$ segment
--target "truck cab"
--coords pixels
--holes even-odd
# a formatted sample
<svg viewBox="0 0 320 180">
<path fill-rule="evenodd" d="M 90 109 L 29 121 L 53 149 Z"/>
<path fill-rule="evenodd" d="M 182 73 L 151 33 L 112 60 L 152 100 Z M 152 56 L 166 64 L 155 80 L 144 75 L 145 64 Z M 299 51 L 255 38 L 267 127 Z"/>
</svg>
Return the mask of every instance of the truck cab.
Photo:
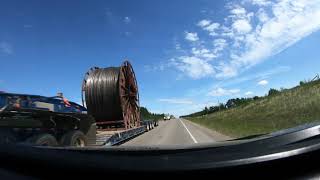
<svg viewBox="0 0 320 180">
<path fill-rule="evenodd" d="M 37 145 L 60 146 L 84 146 L 95 143 L 95 121 L 87 112 L 86 108 L 76 103 L 67 101 L 66 99 L 60 96 L 48 97 L 33 95 L 8 93 L 0 92 L 0 143 L 25 143 Z"/>
</svg>

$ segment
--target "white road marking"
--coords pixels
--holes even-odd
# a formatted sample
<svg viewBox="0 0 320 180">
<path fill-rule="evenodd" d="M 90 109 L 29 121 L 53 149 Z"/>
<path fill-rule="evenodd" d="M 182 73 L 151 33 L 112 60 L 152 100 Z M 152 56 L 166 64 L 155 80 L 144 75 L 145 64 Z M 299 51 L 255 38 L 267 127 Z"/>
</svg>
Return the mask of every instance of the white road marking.
<svg viewBox="0 0 320 180">
<path fill-rule="evenodd" d="M 197 141 L 191 133 L 186 126 L 181 120 L 180 118 L 179 120 L 187 131 L 194 142 L 195 143 L 199 143 Z"/>
</svg>

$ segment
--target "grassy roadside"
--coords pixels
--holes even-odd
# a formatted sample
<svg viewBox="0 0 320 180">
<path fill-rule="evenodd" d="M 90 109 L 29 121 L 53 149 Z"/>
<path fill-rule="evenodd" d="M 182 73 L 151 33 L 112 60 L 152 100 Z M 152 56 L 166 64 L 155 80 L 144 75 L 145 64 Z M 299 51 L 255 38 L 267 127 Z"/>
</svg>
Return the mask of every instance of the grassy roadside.
<svg viewBox="0 0 320 180">
<path fill-rule="evenodd" d="M 226 135 L 233 137 L 241 137 L 255 134 L 266 133 L 286 128 L 292 127 L 309 122 L 320 120 L 320 81 L 318 80 L 290 89 L 286 90 L 278 94 L 261 98 L 252 102 L 247 105 L 237 107 L 202 116 L 185 118 L 191 121 L 212 129 Z"/>
</svg>

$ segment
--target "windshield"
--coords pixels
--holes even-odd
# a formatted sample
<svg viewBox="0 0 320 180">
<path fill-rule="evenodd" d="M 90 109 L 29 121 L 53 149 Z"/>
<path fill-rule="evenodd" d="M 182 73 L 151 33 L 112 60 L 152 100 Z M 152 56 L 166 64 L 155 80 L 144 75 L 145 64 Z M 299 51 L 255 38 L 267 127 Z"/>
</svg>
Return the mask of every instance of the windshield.
<svg viewBox="0 0 320 180">
<path fill-rule="evenodd" d="M 71 146 L 84 147 L 91 146 L 107 148 L 113 146 L 177 146 L 211 144 L 237 139 L 253 138 L 310 123 L 320 121 L 320 80 L 319 76 L 320 4 L 319 0 L 273 0 L 234 0 L 214 1 L 210 0 L 192 1 L 128 1 L 43 1 L 39 0 L 25 1 L 2 1 L 0 8 L 0 61 L 1 65 L 0 78 L 0 91 L 7 93 L 7 97 L 0 95 L 0 143 L 19 143 L 23 144 L 67 147 Z M 7 108 L 1 108 L 10 103 Z"/>
</svg>

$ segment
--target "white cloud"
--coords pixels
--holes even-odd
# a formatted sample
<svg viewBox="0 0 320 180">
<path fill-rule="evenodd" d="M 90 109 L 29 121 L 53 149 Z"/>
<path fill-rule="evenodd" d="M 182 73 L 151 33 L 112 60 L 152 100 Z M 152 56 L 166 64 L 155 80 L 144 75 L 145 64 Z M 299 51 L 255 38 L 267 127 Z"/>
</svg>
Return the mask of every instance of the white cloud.
<svg viewBox="0 0 320 180">
<path fill-rule="evenodd" d="M 257 13 L 257 15 L 259 19 L 260 22 L 265 22 L 269 20 L 268 14 L 266 13 L 264 9 L 260 8 Z"/>
<path fill-rule="evenodd" d="M 193 32 L 188 33 L 190 32 L 185 32 L 185 39 L 191 41 L 198 41 L 199 39 L 197 33 L 191 33 Z"/>
<path fill-rule="evenodd" d="M 255 5 L 264 6 L 272 4 L 273 3 L 269 0 L 251 0 L 252 4 Z"/>
<path fill-rule="evenodd" d="M 221 31 L 222 29 L 221 36 L 226 36 L 232 38 L 234 37 L 234 34 L 232 28 L 227 27 L 223 25 L 222 27 L 221 25 Z"/>
<path fill-rule="evenodd" d="M 213 53 L 209 51 L 210 50 L 204 48 L 202 49 L 192 48 L 192 51 L 191 51 L 193 55 L 197 56 L 195 57 L 203 58 L 207 60 L 210 60 L 216 57 L 218 57 Z"/>
<path fill-rule="evenodd" d="M 266 80 L 262 80 L 258 82 L 258 85 L 264 86 L 268 84 L 269 82 Z"/>
<path fill-rule="evenodd" d="M 201 50 L 194 48 L 192 48 L 192 52 L 194 55 L 205 54 L 211 52 L 207 49 L 199 49 Z"/>
<path fill-rule="evenodd" d="M 131 18 L 129 17 L 124 17 L 124 20 L 123 20 L 125 24 L 129 24 L 131 22 Z"/>
<path fill-rule="evenodd" d="M 209 20 L 205 19 L 200 21 L 197 23 L 198 26 L 203 27 L 207 26 L 212 22 Z"/>
<path fill-rule="evenodd" d="M 201 78 L 205 77 L 228 78 L 236 76 L 240 73 L 249 69 L 286 49 L 312 33 L 320 30 L 320 0 L 285 0 L 272 2 L 264 0 L 243 0 L 227 6 L 227 15 L 219 23 L 215 23 L 212 19 L 206 18 L 199 21 L 197 25 L 200 29 L 209 35 L 208 38 L 199 40 L 198 32 L 185 32 L 185 39 L 192 42 L 198 41 L 195 43 L 190 43 L 190 48 L 184 51 L 183 58 L 175 58 L 179 61 L 177 68 L 191 77 Z M 209 67 L 204 75 L 199 75 L 199 71 L 190 69 L 194 64 L 201 65 L 201 67 Z M 194 60 L 184 63 L 186 57 L 193 57 L 199 60 Z M 216 61 L 208 61 L 214 58 Z M 221 42 L 217 41 L 219 38 Z M 221 39 L 225 40 L 223 43 Z M 208 50 L 209 52 L 203 51 Z"/>
<path fill-rule="evenodd" d="M 210 64 L 204 60 L 201 59 L 197 57 L 191 56 L 183 56 L 178 58 L 178 62 L 177 60 L 173 60 L 171 63 L 171 65 L 175 66 L 177 68 L 188 76 L 192 78 L 193 79 L 199 79 L 210 75 L 214 73 L 214 70 L 211 64 Z"/>
<path fill-rule="evenodd" d="M 254 94 L 252 91 L 248 91 L 244 94 L 247 96 L 250 96 Z"/>
<path fill-rule="evenodd" d="M 216 46 L 225 46 L 227 41 L 225 39 L 219 38 L 220 39 L 215 39 L 213 43 L 215 47 Z"/>
<path fill-rule="evenodd" d="M 220 25 L 219 23 L 211 23 L 210 25 L 204 26 L 202 28 L 203 30 L 208 31 L 210 36 L 216 36 L 219 34 L 215 31 L 219 29 Z"/>
<path fill-rule="evenodd" d="M 227 45 L 227 41 L 225 39 L 219 38 L 220 39 L 215 39 L 213 42 L 214 49 L 214 53 L 216 54 L 223 50 Z"/>
<path fill-rule="evenodd" d="M 292 1 L 280 1 L 272 5 L 268 10 L 272 12 L 269 16 L 265 13 L 267 9 L 263 9 L 259 8 L 258 12 L 257 23 L 255 27 L 251 29 L 249 26 L 237 26 L 233 25 L 235 29 L 243 30 L 244 39 L 237 42 L 237 38 L 241 35 L 235 35 L 231 37 L 231 42 L 233 39 L 236 43 L 235 49 L 230 49 L 229 53 L 236 55 L 223 65 L 227 67 L 221 68 L 229 70 L 225 76 L 223 71 L 219 73 L 219 77 L 230 77 L 230 71 L 235 72 L 234 76 L 238 74 L 240 70 L 245 70 L 263 61 L 271 56 L 279 53 L 313 32 L 318 31 L 320 28 L 320 4 L 319 0 L 308 1 L 298 0 Z"/>
<path fill-rule="evenodd" d="M 228 89 L 230 90 L 221 88 L 217 88 L 212 90 L 207 94 L 210 96 L 225 96 L 238 94 L 240 91 L 240 89 Z"/>
<path fill-rule="evenodd" d="M 0 52 L 1 52 L 8 55 L 13 54 L 13 48 L 11 44 L 7 42 L 3 41 L 1 42 L 0 43 Z"/>
<path fill-rule="evenodd" d="M 220 24 L 218 23 L 213 23 L 203 28 L 205 30 L 210 31 L 208 32 L 213 32 L 217 29 L 219 28 Z"/>
<path fill-rule="evenodd" d="M 236 7 L 230 11 L 230 13 L 238 16 L 245 15 L 246 14 L 246 10 L 242 7 L 238 6 L 239 7 Z"/>
<path fill-rule="evenodd" d="M 193 104 L 193 102 L 191 100 L 185 99 L 169 98 L 165 98 L 167 99 L 160 99 L 157 101 L 162 102 L 173 104 Z"/>
<path fill-rule="evenodd" d="M 248 20 L 244 19 L 240 19 L 240 20 L 235 21 L 232 26 L 234 30 L 241 34 L 244 34 L 250 32 L 252 28 Z"/>
<path fill-rule="evenodd" d="M 220 26 L 220 24 L 218 23 L 211 23 L 211 21 L 209 20 L 205 20 L 207 19 L 199 21 L 197 25 L 201 27 L 204 30 L 209 32 L 209 35 L 214 36 L 218 35 L 219 34 L 215 32 Z"/>
<path fill-rule="evenodd" d="M 148 72 L 163 71 L 170 66 L 169 65 L 169 64 L 161 62 L 159 63 L 158 63 L 151 65 L 144 65 L 144 69 L 147 73 Z"/>
<path fill-rule="evenodd" d="M 236 68 L 230 65 L 226 65 L 223 63 L 221 63 L 221 65 L 217 67 L 215 67 L 221 71 L 217 74 L 216 73 L 216 78 L 225 78 L 234 77 L 238 73 Z"/>
</svg>

